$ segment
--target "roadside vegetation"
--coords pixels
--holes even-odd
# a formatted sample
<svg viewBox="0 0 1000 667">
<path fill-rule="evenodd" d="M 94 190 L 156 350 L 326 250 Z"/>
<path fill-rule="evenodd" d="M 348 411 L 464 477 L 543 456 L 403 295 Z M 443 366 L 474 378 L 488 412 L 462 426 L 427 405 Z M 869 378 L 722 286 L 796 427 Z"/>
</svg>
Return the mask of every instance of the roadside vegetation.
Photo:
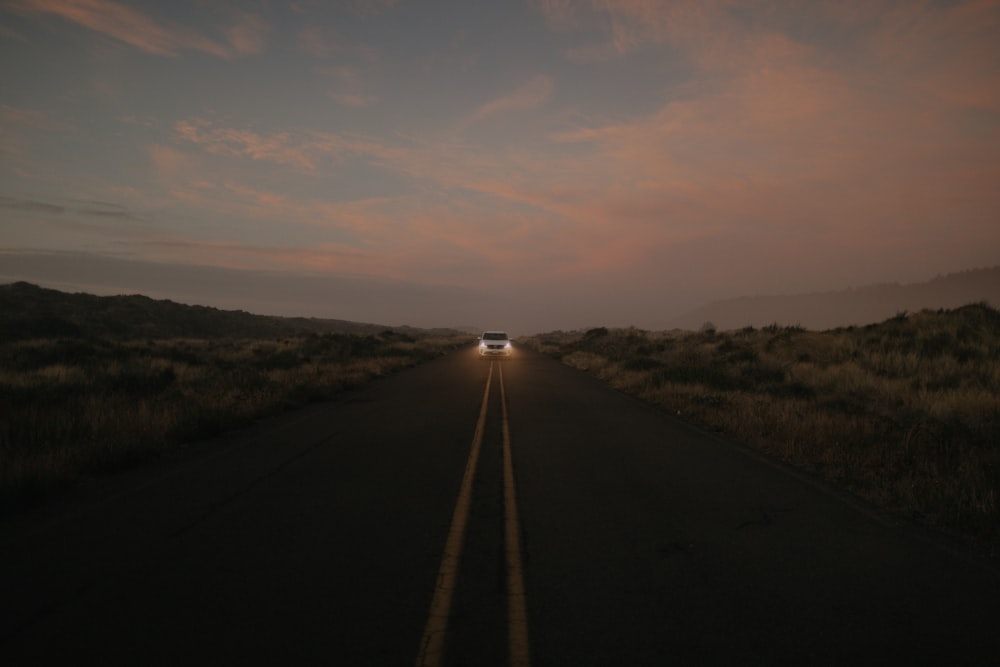
<svg viewBox="0 0 1000 667">
<path fill-rule="evenodd" d="M 948 311 L 904 313 L 879 324 L 818 332 L 775 326 L 718 332 L 709 323 L 698 332 L 651 332 L 635 329 L 593 329 L 583 332 L 556 332 L 524 339 L 521 343 L 596 376 L 611 385 L 713 431 L 724 433 L 840 485 L 887 511 L 969 538 L 994 556 L 1000 554 L 1000 312 L 984 303 Z"/>
<path fill-rule="evenodd" d="M 60 295 L 57 314 L 39 306 L 38 295 L 52 300 L 50 291 L 24 285 L 0 287 L 0 302 L 8 322 L 20 318 L 20 325 L 0 332 L 0 510 L 32 501 L 59 486 L 131 466 L 177 444 L 195 441 L 310 402 L 330 399 L 342 391 L 437 356 L 466 342 L 470 337 L 456 332 L 381 329 L 374 333 L 319 333 L 324 321 L 308 321 L 305 333 L 300 322 L 188 307 L 166 302 L 143 301 L 145 318 L 101 319 L 97 332 L 87 321 L 95 317 L 92 309 L 76 317 Z M 158 331 L 174 332 L 191 314 L 205 325 L 205 337 L 157 337 Z M 142 297 L 103 297 L 103 311 L 121 314 L 122 300 L 146 299 Z M 246 337 L 229 335 L 230 331 L 250 332 L 262 323 L 279 337 Z M 2 302 L 16 286 L 24 303 Z M 146 336 L 136 337 L 134 331 L 139 324 Z M 123 333 L 115 335 L 107 330 L 111 324 Z"/>
</svg>

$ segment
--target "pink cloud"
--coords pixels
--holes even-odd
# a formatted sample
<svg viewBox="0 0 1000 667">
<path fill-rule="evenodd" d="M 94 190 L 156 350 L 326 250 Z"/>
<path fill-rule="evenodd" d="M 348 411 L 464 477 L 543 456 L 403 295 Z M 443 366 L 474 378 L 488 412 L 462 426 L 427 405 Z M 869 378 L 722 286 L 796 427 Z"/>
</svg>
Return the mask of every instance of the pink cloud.
<svg viewBox="0 0 1000 667">
<path fill-rule="evenodd" d="M 724 3 L 695 0 L 676 0 L 669 2 L 653 0 L 543 0 L 535 7 L 554 29 L 565 31 L 587 27 L 604 33 L 604 39 L 568 49 L 566 54 L 569 59 L 582 62 L 611 59 L 628 55 L 646 46 L 668 43 L 686 46 L 691 54 L 698 53 L 708 56 L 714 50 L 738 37 L 735 24 L 727 18 Z"/>
<path fill-rule="evenodd" d="M 210 153 L 268 161 L 279 164 L 295 166 L 307 170 L 315 169 L 317 159 L 325 155 L 332 155 L 342 149 L 333 135 L 297 137 L 288 132 L 278 132 L 264 135 L 248 129 L 218 127 L 203 119 L 177 121 L 174 127 L 177 136 L 202 148 Z"/>
<path fill-rule="evenodd" d="M 542 16 L 553 29 L 565 31 L 577 27 L 577 3 L 572 0 L 529 0 L 529 5 Z"/>
<path fill-rule="evenodd" d="M 372 259 L 364 252 L 350 247 L 332 243 L 323 243 L 307 248 L 270 244 L 256 244 L 218 239 L 193 239 L 169 235 L 161 235 L 135 239 L 137 247 L 143 247 L 143 254 L 153 261 L 200 265 L 242 270 L 285 270 L 294 269 L 298 272 L 319 272 L 330 271 L 349 274 L 363 270 Z"/>
<path fill-rule="evenodd" d="M 341 106 L 353 107 L 357 108 L 371 106 L 378 101 L 377 97 L 366 92 L 365 82 L 359 69 L 353 66 L 341 65 L 342 66 L 318 67 L 313 70 L 333 80 L 335 88 L 327 93 L 328 97 Z"/>
<path fill-rule="evenodd" d="M 359 93 L 331 91 L 328 95 L 333 101 L 342 106 L 360 108 L 371 106 L 377 102 L 377 98 Z"/>
<path fill-rule="evenodd" d="M 534 77 L 511 92 L 496 98 L 479 107 L 471 117 L 474 122 L 494 115 L 516 110 L 522 110 L 535 108 L 545 103 L 553 91 L 553 83 L 550 77 L 541 74 Z"/>
<path fill-rule="evenodd" d="M 53 15 L 107 36 L 153 55 L 174 56 L 185 50 L 197 51 L 224 58 L 255 53 L 263 49 L 263 37 L 269 28 L 261 18 L 242 13 L 236 22 L 225 30 L 229 44 L 220 43 L 183 26 L 161 24 L 143 13 L 126 5 L 110 0 L 15 0 L 10 8 L 23 14 L 34 15 Z"/>
<path fill-rule="evenodd" d="M 182 176 L 191 174 L 197 165 L 196 160 L 188 155 L 168 146 L 158 145 L 152 145 L 147 148 L 147 154 L 157 178 L 164 183 L 172 183 Z"/>
<path fill-rule="evenodd" d="M 872 54 L 837 54 L 795 41 L 779 30 L 748 26 L 738 32 L 714 5 L 612 0 L 595 5 L 630 25 L 630 30 L 647 41 L 669 41 L 685 50 L 699 66 L 717 73 L 700 84 L 676 88 L 678 98 L 647 118 L 556 134 L 560 141 L 596 141 L 612 154 L 620 170 L 677 174 L 678 168 L 701 181 L 725 174 L 746 178 L 757 185 L 790 177 L 792 181 L 849 177 L 852 170 L 865 170 L 872 162 L 900 160 L 898 167 L 905 170 L 908 157 L 918 152 L 933 153 L 953 140 L 948 136 L 961 128 L 955 114 L 963 104 L 992 108 L 1000 93 L 995 84 L 1000 53 L 994 38 L 998 15 L 996 2 L 969 3 L 946 10 L 923 5 L 915 11 L 863 16 L 865 25 L 878 25 L 865 44 Z M 963 149 L 972 155 L 982 148 L 968 142 Z"/>
<path fill-rule="evenodd" d="M 289 197 L 278 188 L 269 191 L 240 182 L 232 170 L 226 181 L 219 182 L 194 158 L 172 148 L 159 147 L 150 154 L 173 202 L 213 213 L 221 219 L 259 220 L 286 227 L 312 231 L 295 233 L 315 239 L 329 234 L 339 239 L 330 246 L 352 255 L 349 261 L 338 255 L 337 268 L 363 275 L 430 283 L 464 281 L 472 269 L 484 274 L 521 266 L 520 275 L 532 273 L 555 276 L 564 272 L 563 264 L 572 253 L 558 238 L 568 235 L 575 225 L 552 217 L 543 228 L 535 224 L 539 216 L 514 216 L 502 206 L 491 212 L 463 196 L 429 200 L 423 197 L 403 196 L 346 201 Z M 491 165 L 451 146 L 439 151 L 434 145 L 412 142 L 389 147 L 369 139 L 341 139 L 344 147 L 376 164 L 392 165 L 397 171 L 454 188 L 486 193 L 490 184 L 485 174 Z M 483 245 L 482 225 L 499 232 L 491 243 Z M 321 268 L 321 252 L 308 265 Z M 234 255 L 230 261 L 243 261 Z"/>
<path fill-rule="evenodd" d="M 904 246 L 917 257 L 923 248 L 942 247 L 943 220 L 986 247 L 998 242 L 994 215 L 1000 205 L 995 124 L 984 130 L 966 116 L 968 109 L 995 109 L 997 48 L 990 39 L 999 3 L 969 3 L 948 9 L 921 4 L 915 16 L 870 10 L 834 12 L 825 6 L 820 15 L 854 44 L 850 50 L 795 39 L 779 19 L 737 26 L 718 4 L 617 2 L 592 5 L 614 14 L 620 35 L 609 28 L 607 43 L 621 58 L 649 46 L 668 44 L 686 57 L 694 83 L 675 85 L 668 100 L 646 115 L 577 122 L 582 124 L 502 147 L 475 145 L 473 137 L 457 140 L 306 133 L 263 134 L 191 121 L 177 133 L 210 152 L 312 169 L 347 155 L 449 193 L 439 198 L 400 196 L 362 202 L 288 202 L 233 192 L 232 201 L 255 206 L 254 215 L 339 230 L 379 254 L 354 265 L 365 274 L 458 281 L 470 262 L 517 280 L 558 280 L 599 275 L 644 275 L 651 281 L 670 274 L 663 258 L 684 263 L 684 249 L 744 254 L 728 263 L 735 270 L 751 271 L 765 256 L 805 270 L 810 262 L 833 271 L 839 264 Z M 484 104 L 471 117 L 472 121 L 540 107 L 550 99 L 555 83 L 542 75 Z M 551 11 L 568 10 L 564 23 L 584 21 L 591 5 L 558 4 Z M 484 245 L 481 228 L 493 225 L 504 232 Z M 347 83 L 358 73 L 346 70 L 329 74 Z"/>
<path fill-rule="evenodd" d="M 78 129 L 72 124 L 53 117 L 48 113 L 38 110 L 15 107 L 0 102 L 0 156 L 15 157 L 20 165 L 17 169 L 19 173 L 25 173 L 24 167 L 35 160 L 33 147 L 39 136 L 69 133 L 74 133 Z"/>
<path fill-rule="evenodd" d="M 261 53 L 265 50 L 267 37 L 270 31 L 270 25 L 258 16 L 252 14 L 240 13 L 234 24 L 225 30 L 226 37 L 236 54 L 243 56 Z"/>
<path fill-rule="evenodd" d="M 865 45 L 875 62 L 879 63 L 885 76 L 907 82 L 914 92 L 926 97 L 926 101 L 934 105 L 943 104 L 1000 111 L 1000 86 L 995 85 L 1000 75 L 1000 46 L 996 36 L 1000 33 L 1000 3 L 995 0 L 979 0 L 942 8 L 923 7 L 910 11 L 909 6 L 883 16 L 877 28 L 866 38 Z"/>
</svg>

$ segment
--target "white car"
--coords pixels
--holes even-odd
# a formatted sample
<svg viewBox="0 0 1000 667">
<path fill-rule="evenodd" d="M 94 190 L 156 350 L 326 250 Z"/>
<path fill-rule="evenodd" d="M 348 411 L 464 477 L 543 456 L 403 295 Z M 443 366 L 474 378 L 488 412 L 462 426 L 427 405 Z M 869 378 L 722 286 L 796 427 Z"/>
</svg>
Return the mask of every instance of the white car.
<svg viewBox="0 0 1000 667">
<path fill-rule="evenodd" d="M 506 332 L 502 331 L 485 331 L 480 338 L 478 350 L 480 358 L 495 357 L 510 357 L 512 353 L 512 347 L 511 342 Z"/>
</svg>

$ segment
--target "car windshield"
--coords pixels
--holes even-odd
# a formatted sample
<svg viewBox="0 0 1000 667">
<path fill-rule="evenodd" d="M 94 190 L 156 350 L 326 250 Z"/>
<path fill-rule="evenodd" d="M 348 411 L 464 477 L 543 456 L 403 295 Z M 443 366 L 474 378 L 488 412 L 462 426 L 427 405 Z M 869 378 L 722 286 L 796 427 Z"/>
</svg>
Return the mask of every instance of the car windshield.
<svg viewBox="0 0 1000 667">
<path fill-rule="evenodd" d="M 483 339 L 488 340 L 507 340 L 507 334 L 503 332 L 487 332 L 483 334 Z"/>
</svg>

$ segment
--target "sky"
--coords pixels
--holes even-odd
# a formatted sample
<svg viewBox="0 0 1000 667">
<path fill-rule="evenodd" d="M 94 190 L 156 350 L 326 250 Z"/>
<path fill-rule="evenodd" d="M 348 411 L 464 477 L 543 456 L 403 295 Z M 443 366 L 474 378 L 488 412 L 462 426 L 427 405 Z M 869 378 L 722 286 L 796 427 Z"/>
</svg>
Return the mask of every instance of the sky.
<svg viewBox="0 0 1000 667">
<path fill-rule="evenodd" d="M 131 293 L 264 314 L 327 317 L 392 325 L 504 328 L 521 334 L 596 326 L 666 327 L 672 319 L 716 299 L 842 289 L 882 282 L 920 282 L 940 274 L 1000 264 L 1000 0 L 674 0 L 339 0 L 172 1 L 0 0 L 0 282 L 24 280 L 71 291 Z"/>
</svg>

